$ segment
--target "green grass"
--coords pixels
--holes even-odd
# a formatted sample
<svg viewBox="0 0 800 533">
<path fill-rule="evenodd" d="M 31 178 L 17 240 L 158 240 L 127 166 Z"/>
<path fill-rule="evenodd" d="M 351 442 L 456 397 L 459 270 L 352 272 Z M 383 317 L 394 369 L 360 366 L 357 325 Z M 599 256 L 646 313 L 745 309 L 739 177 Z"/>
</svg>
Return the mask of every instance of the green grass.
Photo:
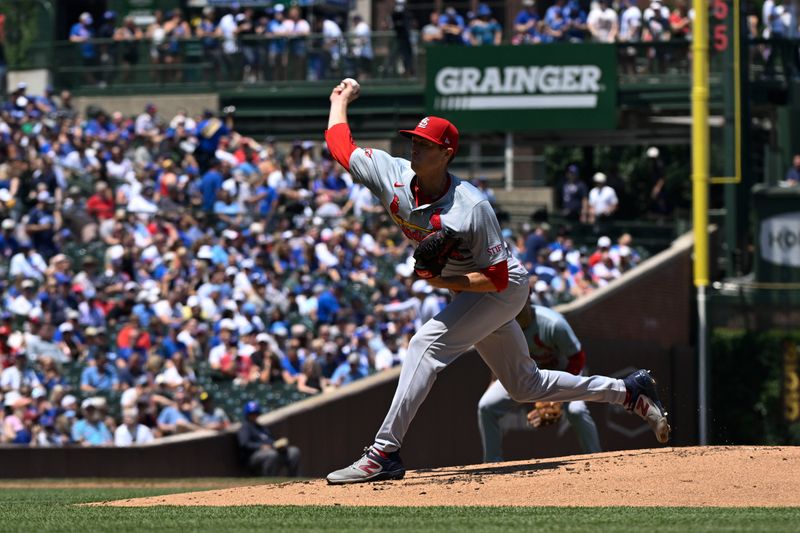
<svg viewBox="0 0 800 533">
<path fill-rule="evenodd" d="M 800 520 L 800 508 L 763 509 L 677 508 L 565 508 L 539 507 L 520 508 L 442 507 L 423 508 L 309 507 L 195 507 L 111 508 L 78 507 L 72 504 L 180 492 L 184 489 L 143 489 L 121 488 L 87 489 L 0 489 L 0 531 L 40 532 L 51 531 L 111 531 L 118 533 L 129 531 L 221 531 L 225 533 L 249 531 L 379 531 L 383 533 L 403 531 L 557 531 L 572 532 L 618 531 L 622 532 L 645 531 L 796 531 Z"/>
</svg>

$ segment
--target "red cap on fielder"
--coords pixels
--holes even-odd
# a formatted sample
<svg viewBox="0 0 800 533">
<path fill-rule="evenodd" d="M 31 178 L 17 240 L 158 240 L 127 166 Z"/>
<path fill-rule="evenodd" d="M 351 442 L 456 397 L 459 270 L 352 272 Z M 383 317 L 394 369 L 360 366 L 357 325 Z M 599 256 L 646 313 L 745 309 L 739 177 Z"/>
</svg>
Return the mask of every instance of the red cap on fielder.
<svg viewBox="0 0 800 533">
<path fill-rule="evenodd" d="M 459 133 L 455 126 L 446 119 L 434 116 L 429 116 L 422 119 L 417 125 L 414 130 L 400 130 L 399 132 L 407 137 L 418 136 L 435 143 L 441 146 L 453 148 L 453 156 L 458 152 Z"/>
</svg>

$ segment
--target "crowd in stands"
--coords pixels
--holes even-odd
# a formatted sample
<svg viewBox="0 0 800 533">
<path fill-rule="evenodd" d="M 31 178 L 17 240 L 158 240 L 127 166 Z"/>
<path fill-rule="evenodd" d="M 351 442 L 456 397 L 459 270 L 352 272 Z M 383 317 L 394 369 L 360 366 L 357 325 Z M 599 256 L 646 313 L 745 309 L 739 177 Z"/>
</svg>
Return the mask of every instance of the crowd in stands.
<svg viewBox="0 0 800 533">
<path fill-rule="evenodd" d="M 335 163 L 320 140 L 282 144 L 236 134 L 233 111 L 164 117 L 150 104 L 136 117 L 92 108 L 79 114 L 68 91 L 31 95 L 21 82 L 0 109 L 0 373 L 2 442 L 38 445 L 124 445 L 203 428 L 217 430 L 240 418 L 243 401 L 225 412 L 215 391 L 236 390 L 255 395 L 274 390 L 297 398 L 318 394 L 401 364 L 412 333 L 446 304 L 448 295 L 413 277 L 412 248 L 368 190 Z M 596 250 L 582 250 L 572 242 L 568 228 L 533 227 L 503 230 L 509 245 L 531 271 L 532 300 L 546 306 L 576 298 L 620 276 L 639 260 L 626 234 L 615 244 L 602 235 Z M 491 202 L 495 197 L 484 179 L 477 184 Z"/>
<path fill-rule="evenodd" d="M 687 50 L 642 48 L 635 44 L 671 41 L 690 41 L 694 15 L 688 0 L 651 0 L 645 5 L 633 0 L 545 0 L 522 0 L 522 9 L 504 26 L 498 20 L 497 8 L 481 2 L 474 11 L 459 11 L 453 6 L 424 15 L 417 10 L 412 14 L 405 0 L 396 0 L 390 17 L 375 22 L 378 29 L 393 32 L 393 38 L 380 44 L 390 55 L 377 65 L 371 24 L 358 14 L 350 16 L 326 11 L 311 14 L 308 8 L 278 4 L 265 9 L 245 6 L 230 8 L 208 6 L 201 10 L 155 10 L 151 22 L 136 25 L 143 20 L 106 11 L 98 21 L 85 11 L 68 31 L 84 67 L 83 83 L 103 86 L 130 80 L 138 67 L 146 66 L 149 81 L 178 83 L 190 78 L 198 82 L 196 71 L 207 81 L 220 79 L 252 83 L 299 79 L 315 80 L 349 76 L 364 79 L 376 74 L 376 69 L 402 76 L 416 76 L 416 53 L 420 47 L 440 44 L 471 46 L 568 42 L 631 43 L 620 51 L 621 70 L 631 75 L 637 72 L 645 55 L 649 69 L 663 71 L 666 65 L 688 59 Z M 765 0 L 761 13 L 747 16 L 747 27 L 751 37 L 792 38 L 800 35 L 795 9 L 785 7 L 783 0 Z M 800 74 L 800 60 L 796 46 L 760 46 L 753 48 L 764 62 L 766 75 L 774 73 L 776 62 L 781 62 L 784 73 Z M 194 43 L 191 53 L 186 43 Z"/>
<path fill-rule="evenodd" d="M 204 62 L 211 67 L 205 71 L 205 78 L 236 80 L 247 82 L 330 78 L 334 73 L 367 78 L 371 72 L 373 55 L 371 27 L 358 14 L 350 17 L 347 37 L 343 32 L 344 20 L 331 14 L 317 17 L 311 25 L 300 7 L 276 4 L 264 10 L 247 7 L 233 9 L 206 7 L 196 16 L 187 19 L 184 12 L 177 8 L 167 12 L 155 9 L 152 23 L 139 26 L 132 15 L 120 20 L 114 11 L 105 11 L 102 21 L 95 21 L 90 13 L 84 12 L 70 29 L 69 40 L 75 44 L 82 59 L 87 83 L 105 86 L 115 81 L 116 71 L 119 70 L 119 81 L 126 82 L 137 65 L 147 65 L 154 82 L 182 82 L 187 72 L 177 64 Z M 195 40 L 200 48 L 197 57 L 189 57 L 186 46 L 188 40 Z"/>
</svg>

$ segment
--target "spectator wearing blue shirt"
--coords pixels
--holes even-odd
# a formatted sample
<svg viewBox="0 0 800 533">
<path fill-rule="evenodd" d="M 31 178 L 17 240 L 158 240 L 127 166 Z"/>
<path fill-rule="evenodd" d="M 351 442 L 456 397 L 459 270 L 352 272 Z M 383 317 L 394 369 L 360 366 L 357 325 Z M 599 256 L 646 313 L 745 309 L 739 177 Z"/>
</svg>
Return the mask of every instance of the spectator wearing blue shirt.
<svg viewBox="0 0 800 533">
<path fill-rule="evenodd" d="M 54 99 L 54 95 L 55 91 L 52 85 L 47 85 L 44 91 L 44 94 L 35 99 L 37 107 L 44 113 L 51 113 L 57 111 L 58 107 Z"/>
<path fill-rule="evenodd" d="M 536 263 L 540 250 L 547 248 L 547 230 L 550 228 L 545 224 L 541 224 L 534 229 L 534 231 L 526 237 L 525 246 L 525 254 L 523 257 L 523 261 L 526 268 L 530 271 Z"/>
<path fill-rule="evenodd" d="M 238 227 L 242 221 L 241 217 L 242 213 L 242 209 L 240 205 L 235 199 L 231 193 L 226 187 L 222 187 L 218 194 L 219 198 L 214 202 L 213 211 L 221 227 Z"/>
<path fill-rule="evenodd" d="M 555 0 L 555 2 L 547 9 L 545 13 L 544 20 L 545 24 L 549 26 L 556 17 L 563 18 L 564 0 Z"/>
<path fill-rule="evenodd" d="M 785 180 L 789 186 L 800 186 L 800 153 L 794 155 L 793 159 L 793 163 L 792 167 L 786 172 Z"/>
<path fill-rule="evenodd" d="M 463 17 L 456 12 L 455 8 L 451 6 L 447 8 L 443 14 L 439 17 L 439 24 L 442 29 L 443 35 L 443 44 L 458 45 L 464 44 L 462 35 L 465 29 L 465 25 Z"/>
<path fill-rule="evenodd" d="M 361 357 L 359 353 L 355 352 L 349 355 L 347 361 L 339 366 L 334 372 L 331 378 L 331 383 L 335 386 L 343 386 L 363 378 L 367 376 L 367 370 L 361 365 L 360 360 Z"/>
<path fill-rule="evenodd" d="M 109 119 L 108 115 L 104 112 L 100 112 L 92 119 L 87 122 L 84 130 L 87 135 L 91 135 L 103 139 L 107 139 L 112 134 L 116 132 L 117 128 Z"/>
<path fill-rule="evenodd" d="M 222 188 L 223 176 L 220 172 L 221 162 L 215 158 L 208 161 L 208 169 L 202 176 L 200 182 L 200 191 L 202 195 L 202 204 L 203 210 L 209 213 L 213 211 L 217 196 L 218 191 Z"/>
<path fill-rule="evenodd" d="M 287 64 L 288 58 L 286 54 L 287 46 L 287 41 L 284 35 L 283 25 L 285 20 L 285 6 L 282 4 L 277 4 L 271 12 L 273 17 L 267 22 L 266 27 L 260 32 L 264 32 L 269 39 L 267 43 L 267 50 L 268 62 L 266 79 L 271 80 L 284 80 L 286 76 Z"/>
<path fill-rule="evenodd" d="M 265 177 L 259 179 L 259 184 L 256 188 L 254 195 L 245 201 L 250 204 L 255 204 L 264 228 L 269 228 L 269 224 L 272 217 L 276 210 L 279 197 L 277 190 L 269 185 Z"/>
<path fill-rule="evenodd" d="M 586 184 L 579 179 L 579 168 L 573 164 L 567 167 L 565 179 L 561 187 L 561 202 L 562 214 L 569 220 L 585 222 L 588 211 L 588 190 Z"/>
<path fill-rule="evenodd" d="M 99 407 L 105 403 L 102 398 L 87 398 L 82 405 L 82 409 L 84 413 L 84 418 L 75 422 L 72 428 L 71 435 L 74 442 L 82 446 L 105 446 L 113 444 L 113 437 L 109 429 L 103 421 L 103 410 Z"/>
<path fill-rule="evenodd" d="M 18 253 L 20 248 L 19 242 L 14 235 L 14 230 L 16 225 L 14 219 L 8 218 L 3 220 L 0 226 L 0 257 L 4 257 L 6 261 L 10 261 L 11 257 Z"/>
<path fill-rule="evenodd" d="M 336 285 L 333 290 L 328 289 L 321 293 L 318 299 L 317 317 L 320 323 L 325 323 L 330 324 L 334 322 L 340 309 L 340 305 L 337 296 L 339 296 L 342 288 Z"/>
<path fill-rule="evenodd" d="M 214 116 L 212 111 L 206 110 L 203 115 L 203 119 L 197 126 L 195 134 L 199 140 L 199 142 L 194 154 L 199 166 L 201 172 L 204 172 L 210 168 L 210 162 L 215 158 L 215 154 L 222 138 L 230 134 L 233 129 L 233 111 L 236 109 L 230 106 L 225 108 L 225 117 L 224 121 Z"/>
<path fill-rule="evenodd" d="M 70 31 L 69 38 L 70 42 L 80 43 L 80 52 L 83 59 L 83 63 L 84 67 L 93 67 L 97 65 L 98 61 L 97 51 L 95 45 L 90 42 L 94 37 L 94 32 L 91 27 L 93 23 L 93 18 L 88 12 L 84 12 L 79 16 L 79 21 L 73 25 Z M 94 84 L 94 75 L 88 69 L 85 73 L 87 83 Z"/>
<path fill-rule="evenodd" d="M 200 395 L 200 405 L 195 408 L 194 417 L 203 428 L 219 431 L 226 429 L 230 423 L 230 419 L 222 408 L 215 405 L 212 397 L 209 393 L 204 391 Z"/>
<path fill-rule="evenodd" d="M 267 476 L 277 476 L 284 467 L 288 476 L 293 477 L 299 475 L 300 451 L 296 446 L 290 446 L 287 438 L 275 439 L 268 427 L 258 423 L 258 418 L 262 411 L 258 401 L 248 401 L 243 408 L 244 419 L 237 434 L 237 436 L 242 460 L 252 472 Z"/>
<path fill-rule="evenodd" d="M 214 7 L 210 6 L 206 6 L 202 12 L 202 17 L 196 29 L 196 36 L 200 38 L 203 51 L 203 60 L 215 66 L 213 72 L 206 73 L 206 77 L 213 77 L 213 79 L 220 79 L 222 59 L 221 53 L 220 42 L 215 34 L 216 30 L 216 25 L 214 21 Z"/>
<path fill-rule="evenodd" d="M 281 364 L 284 371 L 288 372 L 292 379 L 293 384 L 296 380 L 298 376 L 302 371 L 302 368 L 306 358 L 300 356 L 298 350 L 294 345 L 286 348 L 286 354 L 281 359 Z"/>
<path fill-rule="evenodd" d="M 108 362 L 107 355 L 102 351 L 97 353 L 94 365 L 85 367 L 81 374 L 81 382 L 80 389 L 84 392 L 107 391 L 118 390 L 119 386 L 119 382 L 116 374 L 116 370 L 112 364 Z"/>
<path fill-rule="evenodd" d="M 174 402 L 164 407 L 157 418 L 157 424 L 160 431 L 165 434 L 170 434 L 194 431 L 202 428 L 192 422 L 192 413 L 193 407 L 191 399 L 182 389 L 178 389 L 175 393 Z"/>
<path fill-rule="evenodd" d="M 556 259 L 558 256 L 555 252 L 551 252 L 546 248 L 541 250 L 537 259 L 537 264 L 534 265 L 532 273 L 540 280 L 544 281 L 549 284 L 558 273 L 551 265 L 550 258 Z M 561 253 L 563 258 L 563 253 L 559 251 L 557 252 Z"/>
<path fill-rule="evenodd" d="M 179 352 L 186 354 L 187 349 L 186 345 L 177 338 L 177 336 L 182 326 L 180 323 L 174 323 L 170 325 L 167 336 L 163 338 L 159 350 L 159 354 L 166 359 L 171 359 L 174 354 Z"/>
<path fill-rule="evenodd" d="M 560 8 L 549 13 L 545 20 L 545 26 L 543 34 L 542 42 L 559 42 L 565 40 L 568 27 L 568 24 L 563 15 L 563 12 Z"/>
<path fill-rule="evenodd" d="M 49 192 L 44 190 L 38 192 L 36 197 L 37 201 L 35 206 L 27 215 L 26 233 L 30 236 L 32 245 L 44 258 L 48 258 L 54 255 L 57 251 L 54 240 L 55 232 L 54 233 L 55 220 L 52 210 L 51 204 L 53 200 Z"/>
<path fill-rule="evenodd" d="M 562 11 L 563 17 L 567 26 L 565 37 L 569 42 L 582 42 L 588 30 L 587 23 L 587 14 L 581 7 L 577 0 L 568 0 Z"/>
<path fill-rule="evenodd" d="M 502 37 L 502 28 L 498 22 L 492 16 L 492 12 L 488 5 L 484 4 L 480 4 L 477 11 L 477 16 L 470 26 L 470 41 L 473 46 L 490 45 L 500 45 Z"/>
<path fill-rule="evenodd" d="M 515 19 L 514 26 L 515 35 L 512 39 L 512 44 L 518 45 L 523 44 L 531 44 L 541 42 L 541 35 L 539 31 L 540 21 L 540 17 L 536 10 L 535 0 L 522 0 L 523 8 Z"/>
</svg>

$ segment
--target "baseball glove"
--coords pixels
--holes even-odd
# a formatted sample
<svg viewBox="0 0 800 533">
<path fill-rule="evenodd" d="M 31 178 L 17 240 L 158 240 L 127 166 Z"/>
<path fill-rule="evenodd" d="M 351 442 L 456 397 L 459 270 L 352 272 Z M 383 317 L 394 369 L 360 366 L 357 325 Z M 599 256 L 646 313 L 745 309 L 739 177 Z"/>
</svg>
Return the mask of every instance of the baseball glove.
<svg viewBox="0 0 800 533">
<path fill-rule="evenodd" d="M 531 427 L 536 428 L 551 425 L 557 423 L 560 419 L 563 413 L 562 402 L 536 402 L 534 409 L 529 412 L 527 416 L 528 422 Z"/>
<path fill-rule="evenodd" d="M 415 265 L 415 271 L 420 278 L 427 279 L 433 278 L 439 276 L 447 262 L 450 254 L 458 245 L 459 241 L 453 232 L 448 229 L 441 229 L 430 234 L 420 242 L 414 253 Z"/>
</svg>

